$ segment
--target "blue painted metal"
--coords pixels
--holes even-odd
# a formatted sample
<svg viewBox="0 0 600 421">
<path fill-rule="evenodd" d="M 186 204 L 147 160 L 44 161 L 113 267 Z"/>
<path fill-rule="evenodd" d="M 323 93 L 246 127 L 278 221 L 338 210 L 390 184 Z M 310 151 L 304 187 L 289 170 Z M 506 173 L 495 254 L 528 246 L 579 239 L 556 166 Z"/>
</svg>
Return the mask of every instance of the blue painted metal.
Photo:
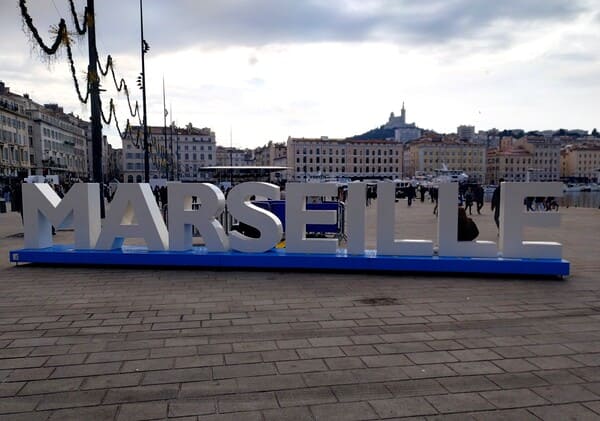
<svg viewBox="0 0 600 421">
<path fill-rule="evenodd" d="M 558 259 L 520 259 L 451 257 L 387 256 L 378 256 L 374 250 L 368 250 L 362 255 L 348 255 L 344 249 L 340 249 L 336 254 L 302 254 L 286 253 L 285 249 L 273 249 L 265 253 L 217 252 L 209 252 L 203 247 L 195 247 L 191 250 L 182 252 L 170 251 L 148 251 L 146 247 L 136 246 L 125 246 L 121 249 L 107 251 L 93 250 L 75 250 L 72 246 L 62 245 L 55 245 L 44 249 L 23 249 L 10 251 L 10 261 L 14 263 L 33 263 L 56 264 L 144 266 L 197 267 L 236 269 L 250 268 L 286 270 L 301 269 L 343 271 L 374 271 L 441 273 L 456 273 L 529 275 L 550 276 L 564 276 L 569 274 L 570 266 L 569 261 Z"/>
</svg>

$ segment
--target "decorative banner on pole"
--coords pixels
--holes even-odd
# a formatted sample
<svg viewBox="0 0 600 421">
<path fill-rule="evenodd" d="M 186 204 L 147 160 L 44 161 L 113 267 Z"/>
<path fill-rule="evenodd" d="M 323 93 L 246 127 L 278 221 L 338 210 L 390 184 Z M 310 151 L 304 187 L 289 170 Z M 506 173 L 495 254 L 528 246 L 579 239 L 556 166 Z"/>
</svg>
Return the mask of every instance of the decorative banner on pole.
<svg viewBox="0 0 600 421">
<path fill-rule="evenodd" d="M 393 182 L 378 182 L 377 250 L 365 250 L 365 184 L 351 183 L 345 209 L 333 208 L 315 209 L 306 199 L 315 196 L 335 196 L 338 190 L 327 184 L 288 183 L 286 187 L 286 201 L 280 201 L 280 187 L 267 183 L 250 182 L 237 185 L 226 198 L 215 185 L 204 183 L 169 183 L 169 228 L 163 221 L 148 184 L 122 184 L 117 191 L 101 230 L 98 210 L 99 184 L 76 184 L 61 201 L 53 190 L 42 184 L 23 184 L 25 248 L 9 252 L 11 262 L 64 264 L 207 267 L 305 270 L 426 272 L 565 276 L 569 274 L 569 262 L 562 259 L 562 247 L 560 243 L 523 241 L 523 227 L 528 226 L 558 226 L 561 215 L 556 212 L 534 213 L 525 211 L 523 202 L 526 196 L 562 196 L 561 183 L 502 183 L 499 242 L 485 241 L 458 241 L 457 183 L 439 185 L 438 246 L 436 250 L 433 240 L 398 239 L 390 228 L 395 224 L 395 190 Z M 340 223 L 341 216 L 348 234 L 347 249 L 338 248 L 338 238 L 308 238 L 307 233 L 315 227 L 328 227 Z M 234 231 L 227 233 L 218 219 L 226 207 L 234 218 L 252 229 L 257 235 Z M 74 228 L 75 245 L 52 245 L 51 225 Z M 199 231 L 205 246 L 192 246 L 193 228 Z M 142 238 L 147 246 L 124 246 L 127 238 Z M 285 234 L 286 248 L 275 248 Z M 196 197 L 198 206 L 192 207 L 192 197 Z M 250 200 L 256 197 L 270 199 L 266 201 Z"/>
</svg>

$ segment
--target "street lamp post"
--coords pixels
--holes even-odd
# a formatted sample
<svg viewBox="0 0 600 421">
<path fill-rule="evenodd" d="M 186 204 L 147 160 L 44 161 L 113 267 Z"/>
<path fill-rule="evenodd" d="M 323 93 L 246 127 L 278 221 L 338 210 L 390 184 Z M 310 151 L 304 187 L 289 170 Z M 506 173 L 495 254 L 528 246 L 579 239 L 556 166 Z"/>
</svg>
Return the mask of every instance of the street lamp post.
<svg viewBox="0 0 600 421">
<path fill-rule="evenodd" d="M 149 50 L 149 46 L 144 39 L 143 24 L 143 1 L 140 0 L 140 14 L 141 46 L 141 57 L 142 71 L 138 81 L 142 91 L 143 113 L 143 138 L 144 160 L 144 178 L 146 183 L 150 182 L 149 167 L 149 150 L 148 139 L 147 116 L 146 86 L 145 77 L 145 55 Z"/>
</svg>

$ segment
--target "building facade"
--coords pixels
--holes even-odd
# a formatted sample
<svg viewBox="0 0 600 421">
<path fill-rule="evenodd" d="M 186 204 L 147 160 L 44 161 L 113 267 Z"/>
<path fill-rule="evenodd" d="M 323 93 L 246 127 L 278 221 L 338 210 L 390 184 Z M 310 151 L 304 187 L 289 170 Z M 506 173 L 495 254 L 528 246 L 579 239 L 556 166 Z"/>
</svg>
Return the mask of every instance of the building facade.
<svg viewBox="0 0 600 421">
<path fill-rule="evenodd" d="M 18 177 L 23 178 L 31 174 L 31 169 L 33 158 L 31 155 L 31 146 L 33 143 L 33 138 L 29 133 L 30 128 L 29 123 L 29 119 L 26 112 L 26 101 L 24 97 L 11 93 L 9 88 L 0 81 L 0 177 Z"/>
<path fill-rule="evenodd" d="M 56 104 L 39 105 L 29 99 L 27 113 L 30 121 L 33 149 L 33 157 L 32 174 L 39 175 L 58 175 L 62 181 L 87 180 L 89 175 L 87 157 L 87 141 L 84 130 L 80 126 L 82 121 L 73 115 L 64 113 L 62 108 Z"/>
<path fill-rule="evenodd" d="M 410 143 L 409 142 L 407 152 L 408 156 L 407 162 L 408 164 L 405 175 L 410 177 L 420 173 L 429 174 L 433 174 L 438 170 L 443 168 L 465 172 L 472 180 L 480 183 L 484 182 L 486 171 L 487 162 L 486 157 L 486 149 L 485 145 L 478 144 L 459 140 L 456 136 L 446 136 L 434 134 L 430 134 Z"/>
<path fill-rule="evenodd" d="M 174 127 L 167 127 L 165 136 L 165 127 L 153 126 L 148 126 L 148 131 L 150 179 L 165 179 L 185 181 L 206 181 L 210 175 L 200 169 L 204 167 L 216 165 L 216 134 L 208 128 L 194 128 L 191 123 L 184 128 Z M 123 142 L 123 161 L 122 170 L 124 182 L 144 182 L 144 174 L 143 129 L 135 126 Z"/>
<path fill-rule="evenodd" d="M 255 165 L 254 155 L 252 150 L 248 149 L 243 149 L 232 147 L 217 146 L 217 151 L 216 166 L 244 166 Z"/>
<path fill-rule="evenodd" d="M 560 141 L 554 138 L 548 138 L 541 135 L 527 135 L 513 141 L 514 146 L 523 148 L 532 155 L 532 162 L 527 170 L 530 174 L 529 181 L 558 181 L 560 178 L 560 154 L 561 146 Z"/>
<path fill-rule="evenodd" d="M 316 138 L 295 138 L 289 137 L 287 144 L 287 153 L 288 181 L 303 181 L 329 179 L 392 179 L 399 178 L 402 173 L 402 155 L 403 145 L 397 142 L 382 140 L 330 139 L 326 137 Z"/>
<path fill-rule="evenodd" d="M 595 182 L 599 182 L 598 177 L 600 174 L 600 140 L 598 142 L 567 146 L 561 150 L 561 177 L 566 178 L 570 177 L 585 178 Z"/>
</svg>

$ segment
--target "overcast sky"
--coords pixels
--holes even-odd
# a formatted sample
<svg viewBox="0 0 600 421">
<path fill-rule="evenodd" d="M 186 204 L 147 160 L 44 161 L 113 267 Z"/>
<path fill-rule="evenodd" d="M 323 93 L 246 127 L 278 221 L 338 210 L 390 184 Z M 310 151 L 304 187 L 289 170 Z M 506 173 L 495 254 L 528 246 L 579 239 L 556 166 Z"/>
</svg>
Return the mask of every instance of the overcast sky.
<svg viewBox="0 0 600 421">
<path fill-rule="evenodd" d="M 149 125 L 162 125 L 162 79 L 164 74 L 168 107 L 176 124 L 212 128 L 217 134 L 217 144 L 252 147 L 293 137 L 347 137 L 384 124 L 392 110 L 398 115 L 404 100 L 409 120 L 424 128 L 453 133 L 459 124 L 474 124 L 477 130 L 493 128 L 554 129 L 563 128 L 600 129 L 600 0 L 158 0 L 145 0 L 144 5 L 144 32 L 151 49 L 146 56 Z M 15 93 L 28 93 L 39 103 L 57 102 L 82 117 L 89 116 L 89 109 L 78 102 L 64 53 L 50 64 L 33 45 L 23 27 L 17 0 L 1 0 L 0 5 L 0 77 Z M 139 47 L 139 0 L 104 0 L 96 2 L 98 50 L 102 58 L 111 53 L 115 60 L 118 74 L 127 80 L 135 99 L 142 100 L 134 81 L 141 69 Z M 26 3 L 40 33 L 50 42 L 49 27 L 64 17 L 72 29 L 67 0 L 30 0 Z M 86 69 L 87 39 L 78 39 L 75 47 L 79 78 L 83 78 Z M 103 101 L 119 97 L 106 79 Z M 121 143 L 114 129 L 104 128 L 113 146 Z M 127 114 L 124 102 L 118 102 L 118 115 L 124 123 Z M 86 2 L 75 0 L 80 15 Z"/>
</svg>

